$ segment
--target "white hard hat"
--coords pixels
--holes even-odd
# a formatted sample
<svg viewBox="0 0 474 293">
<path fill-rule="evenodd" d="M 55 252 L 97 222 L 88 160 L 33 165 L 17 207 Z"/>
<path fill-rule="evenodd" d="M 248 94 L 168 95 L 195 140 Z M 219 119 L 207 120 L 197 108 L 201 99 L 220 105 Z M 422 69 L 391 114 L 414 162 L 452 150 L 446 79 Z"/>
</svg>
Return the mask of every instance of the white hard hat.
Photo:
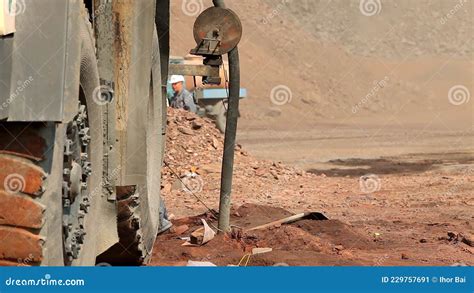
<svg viewBox="0 0 474 293">
<path fill-rule="evenodd" d="M 179 82 L 183 82 L 185 81 L 184 76 L 180 75 L 172 75 L 169 81 L 169 83 L 173 84 Z"/>
</svg>

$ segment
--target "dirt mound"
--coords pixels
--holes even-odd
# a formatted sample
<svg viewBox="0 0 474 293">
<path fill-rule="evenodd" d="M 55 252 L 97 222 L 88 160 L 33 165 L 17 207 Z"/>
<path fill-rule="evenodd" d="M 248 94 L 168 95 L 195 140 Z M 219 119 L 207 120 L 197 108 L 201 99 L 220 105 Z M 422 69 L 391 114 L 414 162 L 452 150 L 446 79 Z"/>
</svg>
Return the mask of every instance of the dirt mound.
<svg viewBox="0 0 474 293">
<path fill-rule="evenodd" d="M 337 242 L 330 241 L 343 236 L 359 241 L 354 236 L 359 234 L 348 227 L 343 231 L 339 228 L 344 224 L 335 225 L 328 223 L 324 228 L 318 229 L 318 222 L 327 222 L 307 220 L 301 222 L 304 227 L 312 227 L 310 232 L 298 226 L 300 222 L 296 224 L 244 232 L 237 237 L 226 235 L 218 235 L 208 243 L 200 247 L 191 247 L 181 246 L 185 242 L 179 238 L 189 235 L 200 226 L 200 219 L 205 218 L 213 226 L 217 225 L 216 220 L 209 214 L 202 215 L 174 220 L 175 228 L 170 232 L 159 236 L 155 247 L 151 265 L 185 265 L 188 260 L 199 261 L 209 261 L 221 266 L 232 265 L 237 265 L 243 256 L 251 252 L 253 248 L 272 248 L 271 252 L 251 256 L 248 265 L 272 265 L 283 263 L 290 265 L 309 265 L 322 264 L 336 261 L 343 265 L 353 265 L 361 262 L 352 259 L 352 254 Z M 235 210 L 231 218 L 233 223 L 244 222 L 248 224 L 247 229 L 261 224 L 263 211 L 267 212 L 263 215 L 270 221 L 278 220 L 283 215 L 292 214 L 282 209 L 258 205 L 244 205 Z M 185 224 L 188 229 L 178 235 L 176 232 Z M 317 233 L 323 234 L 329 238 L 323 240 Z M 368 244 L 367 249 L 372 247 Z M 363 249 L 362 245 L 358 245 Z"/>
<path fill-rule="evenodd" d="M 360 249 L 375 248 L 374 239 L 370 239 L 364 235 L 355 232 L 353 228 L 343 222 L 336 220 L 317 221 L 307 220 L 303 220 L 292 225 L 322 239 L 328 242 L 328 244 L 332 243 L 335 245 L 339 245 L 346 248 L 358 248 Z"/>
<path fill-rule="evenodd" d="M 239 207 L 238 210 L 233 213 L 234 217 L 233 222 L 234 225 L 245 228 L 250 228 L 256 226 L 265 224 L 275 220 L 287 217 L 293 214 L 284 209 L 276 207 L 271 207 L 259 205 L 251 204 L 246 204 Z"/>
<path fill-rule="evenodd" d="M 321 238 L 313 235 L 303 230 L 293 226 L 289 226 L 285 225 L 277 228 L 263 230 L 261 231 L 253 231 L 246 235 L 247 238 L 253 240 L 248 242 L 248 244 L 253 244 L 258 247 L 270 247 L 276 250 L 295 251 L 302 250 L 306 250 L 318 252 L 329 252 L 328 248 L 323 246 Z"/>
<path fill-rule="evenodd" d="M 173 167 L 174 170 L 181 174 L 186 171 L 190 171 L 193 166 L 198 166 L 216 162 L 219 158 L 218 152 L 222 151 L 223 143 L 223 137 L 210 119 L 200 117 L 187 111 L 169 108 L 168 111 L 165 163 Z"/>
</svg>

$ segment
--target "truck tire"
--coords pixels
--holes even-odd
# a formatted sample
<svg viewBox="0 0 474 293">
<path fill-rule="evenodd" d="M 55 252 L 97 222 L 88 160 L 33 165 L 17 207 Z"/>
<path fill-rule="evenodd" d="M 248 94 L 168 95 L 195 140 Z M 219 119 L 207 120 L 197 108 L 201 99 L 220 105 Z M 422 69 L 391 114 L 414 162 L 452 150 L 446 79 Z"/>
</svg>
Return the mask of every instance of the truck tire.
<svg viewBox="0 0 474 293">
<path fill-rule="evenodd" d="M 96 204 L 101 195 L 103 131 L 102 112 L 99 105 L 94 102 L 94 94 L 99 85 L 99 81 L 92 29 L 84 8 L 81 15 L 81 40 L 80 86 L 77 113 L 70 123 L 36 122 L 32 123 L 14 122 L 1 122 L 0 169 L 0 265 L 95 265 L 95 246 L 96 232 L 93 228 L 94 220 L 98 215 Z"/>
<path fill-rule="evenodd" d="M 0 265 L 22 266 L 27 265 L 63 265 L 62 232 L 62 205 L 61 201 L 62 179 L 62 150 L 65 132 L 63 126 L 49 123 L 0 122 L 0 134 L 2 141 L 0 149 Z M 52 167 L 48 166 L 52 160 Z"/>
</svg>

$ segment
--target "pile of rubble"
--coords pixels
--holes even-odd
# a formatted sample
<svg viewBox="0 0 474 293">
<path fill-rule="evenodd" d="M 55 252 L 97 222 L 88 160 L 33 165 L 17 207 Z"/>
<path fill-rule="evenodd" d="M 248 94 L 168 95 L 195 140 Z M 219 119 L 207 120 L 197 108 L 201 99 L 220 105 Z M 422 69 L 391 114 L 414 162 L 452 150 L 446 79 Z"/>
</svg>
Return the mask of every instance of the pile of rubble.
<svg viewBox="0 0 474 293">
<path fill-rule="evenodd" d="M 168 114 L 166 150 L 164 158 L 164 166 L 162 172 L 162 194 L 170 211 L 177 216 L 189 215 L 201 210 L 193 194 L 200 197 L 212 207 L 217 207 L 218 201 L 224 137 L 215 126 L 214 122 L 207 118 L 202 118 L 192 113 L 183 110 L 169 109 Z M 285 183 L 299 177 L 315 176 L 300 170 L 286 166 L 278 162 L 258 160 L 251 157 L 238 143 L 235 147 L 235 160 L 233 186 L 233 195 L 256 199 L 255 193 L 260 192 L 266 197 L 270 196 L 264 191 L 273 190 L 277 183 Z"/>
</svg>

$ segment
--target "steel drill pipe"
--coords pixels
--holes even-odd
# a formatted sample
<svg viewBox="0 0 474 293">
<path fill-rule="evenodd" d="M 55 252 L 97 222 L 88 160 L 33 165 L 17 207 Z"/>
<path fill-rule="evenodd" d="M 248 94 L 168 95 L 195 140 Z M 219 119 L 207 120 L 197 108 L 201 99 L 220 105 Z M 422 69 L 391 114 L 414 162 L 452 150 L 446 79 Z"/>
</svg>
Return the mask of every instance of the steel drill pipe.
<svg viewBox="0 0 474 293">
<path fill-rule="evenodd" d="M 239 109 L 240 81 L 240 74 L 239 55 L 237 46 L 228 53 L 229 69 L 229 94 L 226 126 L 223 157 L 221 176 L 221 184 L 219 210 L 219 216 L 218 225 L 219 231 L 223 231 L 226 232 L 230 230 L 230 213 L 232 186 L 234 159 L 234 153 L 236 138 L 237 125 Z M 225 8 L 224 0 L 213 0 L 214 6 L 218 7 Z"/>
</svg>

